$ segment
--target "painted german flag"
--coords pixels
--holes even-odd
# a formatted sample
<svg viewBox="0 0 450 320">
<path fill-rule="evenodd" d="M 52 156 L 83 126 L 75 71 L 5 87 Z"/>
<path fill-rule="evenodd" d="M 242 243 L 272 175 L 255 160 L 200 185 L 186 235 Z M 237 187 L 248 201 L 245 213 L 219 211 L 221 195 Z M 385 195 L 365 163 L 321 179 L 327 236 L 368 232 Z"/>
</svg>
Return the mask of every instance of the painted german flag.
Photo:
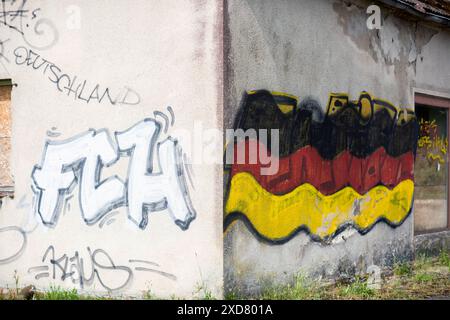
<svg viewBox="0 0 450 320">
<path fill-rule="evenodd" d="M 275 244 L 287 242 L 300 231 L 307 231 L 313 240 L 327 241 L 349 226 L 356 228 L 360 233 L 367 233 L 378 221 L 384 221 L 394 227 L 400 225 L 411 211 L 414 187 L 413 178 L 414 160 L 418 134 L 418 125 L 413 111 L 397 108 L 388 102 L 372 97 L 368 92 L 362 92 L 357 101 L 351 101 L 346 94 L 331 94 L 325 114 L 317 102 L 312 99 L 306 99 L 297 106 L 297 98 L 290 95 L 261 90 L 248 92 L 244 96 L 242 108 L 237 118 L 235 129 L 254 130 L 255 136 L 233 142 L 233 164 L 227 167 L 230 179 L 227 189 L 224 226 L 225 232 L 236 219 L 241 219 L 255 235 L 262 240 Z M 275 174 L 267 175 L 262 174 L 262 169 L 269 167 L 268 159 L 278 161 L 278 169 Z M 272 136 L 270 129 L 278 129 L 278 136 Z M 261 129 L 267 129 L 268 136 L 263 138 Z M 274 149 L 275 138 L 279 138 L 279 147 Z"/>
</svg>

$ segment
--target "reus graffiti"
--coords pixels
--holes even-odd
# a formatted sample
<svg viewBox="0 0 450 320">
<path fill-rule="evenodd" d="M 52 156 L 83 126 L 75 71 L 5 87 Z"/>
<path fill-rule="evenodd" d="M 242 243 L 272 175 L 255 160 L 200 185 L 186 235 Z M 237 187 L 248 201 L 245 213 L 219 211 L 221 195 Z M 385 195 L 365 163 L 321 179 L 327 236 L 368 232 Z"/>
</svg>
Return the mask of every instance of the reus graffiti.
<svg viewBox="0 0 450 320">
<path fill-rule="evenodd" d="M 413 111 L 397 108 L 383 100 L 374 97 L 363 91 L 357 101 L 350 100 L 347 94 L 331 94 L 325 114 L 316 101 L 308 98 L 297 105 L 297 99 L 289 95 L 261 90 L 248 92 L 244 96 L 242 109 L 236 120 L 235 128 L 244 130 L 279 129 L 279 171 L 273 175 L 261 175 L 262 161 L 252 162 L 248 160 L 254 155 L 247 154 L 245 163 L 236 161 L 229 167 L 230 179 L 226 197 L 224 228 L 225 232 L 234 220 L 241 219 L 260 240 L 275 244 L 283 244 L 302 231 L 308 232 L 313 240 L 327 242 L 350 225 L 364 235 L 378 222 L 383 221 L 394 227 L 402 224 L 411 211 L 414 188 L 413 165 L 417 145 L 418 125 Z M 236 150 L 257 150 L 263 148 L 270 154 L 271 149 L 270 136 L 267 145 L 257 137 L 233 144 Z"/>
<path fill-rule="evenodd" d="M 106 290 L 110 293 L 114 293 L 119 292 L 130 285 L 134 277 L 135 271 L 146 272 L 150 272 L 174 281 L 178 280 L 175 275 L 159 270 L 160 265 L 156 262 L 137 259 L 129 259 L 127 265 L 117 265 L 106 250 L 102 249 L 92 249 L 88 247 L 82 252 L 76 251 L 70 254 L 65 253 L 61 254 L 56 253 L 56 249 L 53 245 L 49 245 L 42 256 L 41 265 L 30 267 L 27 272 L 33 275 L 36 281 L 43 278 L 60 279 L 62 282 L 68 280 L 82 288 L 92 286 L 96 280 Z M 113 271 L 115 274 L 114 281 L 117 284 L 109 283 L 101 273 L 105 271 Z"/>
<path fill-rule="evenodd" d="M 159 142 L 161 127 L 159 122 L 149 118 L 142 121 L 125 131 L 115 133 L 113 138 L 106 129 L 98 130 L 90 130 L 67 140 L 46 142 L 41 163 L 35 166 L 32 172 L 32 188 L 35 195 L 36 209 L 44 225 L 53 227 L 57 224 L 65 198 L 72 194 L 77 186 L 81 214 L 86 224 L 91 225 L 96 223 L 107 213 L 118 207 L 127 207 L 128 218 L 143 230 L 147 226 L 149 213 L 166 209 L 173 220 L 182 230 L 186 230 L 196 214 L 190 199 L 184 171 L 182 150 L 176 139 L 170 136 Z M 124 181 L 116 175 L 102 179 L 102 169 L 113 165 L 123 156 L 129 157 L 128 175 Z"/>
</svg>

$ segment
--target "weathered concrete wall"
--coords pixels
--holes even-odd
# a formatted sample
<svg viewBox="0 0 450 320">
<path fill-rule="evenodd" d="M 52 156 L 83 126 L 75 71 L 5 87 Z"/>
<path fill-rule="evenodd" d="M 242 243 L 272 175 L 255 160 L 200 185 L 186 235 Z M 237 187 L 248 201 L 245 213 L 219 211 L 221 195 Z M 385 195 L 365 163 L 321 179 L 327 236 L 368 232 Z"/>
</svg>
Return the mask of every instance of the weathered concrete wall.
<svg viewBox="0 0 450 320">
<path fill-rule="evenodd" d="M 422 256 L 420 255 L 429 256 L 436 256 L 440 254 L 442 250 L 449 251 L 450 247 L 450 231 L 442 231 L 440 232 L 431 233 L 416 235 L 414 238 L 414 247 L 416 256 Z"/>
<path fill-rule="evenodd" d="M 414 229 L 418 232 L 424 232 L 432 230 L 439 230 L 446 226 L 447 226 L 447 203 L 446 199 L 441 200 L 433 199 L 426 199 L 424 200 L 418 199 L 414 202 L 416 213 L 420 210 L 421 214 L 414 216 Z M 435 214 L 438 212 L 444 214 Z"/>
<path fill-rule="evenodd" d="M 450 64 L 445 62 L 449 61 L 450 55 L 450 32 L 447 28 L 438 32 L 435 30 L 431 39 L 427 36 L 423 40 L 423 34 L 418 34 L 420 41 L 416 39 L 416 43 L 422 44 L 423 46 L 417 57 L 416 66 L 416 72 L 412 80 L 412 84 L 414 87 L 423 91 L 429 90 L 432 92 L 436 92 L 443 97 L 450 98 Z"/>
<path fill-rule="evenodd" d="M 307 97 L 315 99 L 325 112 L 330 92 L 346 92 L 351 99 L 358 99 L 360 92 L 365 90 L 377 97 L 384 99 L 401 108 L 414 108 L 414 89 L 425 89 L 449 94 L 450 72 L 449 55 L 450 51 L 449 31 L 396 17 L 386 8 L 382 8 L 383 23 L 381 30 L 369 30 L 366 26 L 368 1 L 294 0 L 277 1 L 229 0 L 225 11 L 228 35 L 225 44 L 228 62 L 226 73 L 224 124 L 228 128 L 232 128 L 241 106 L 242 94 L 248 90 L 263 89 L 295 95 L 302 101 Z M 392 265 L 396 261 L 409 260 L 413 255 L 413 213 L 395 227 L 379 221 L 369 232 L 362 234 L 350 227 L 326 243 L 312 241 L 310 234 L 302 232 L 283 244 L 272 244 L 260 240 L 252 229 L 238 219 L 228 226 L 224 240 L 224 266 L 226 290 L 255 293 L 268 283 L 290 281 L 295 274 L 304 273 L 317 277 L 333 277 L 367 271 L 372 264 L 380 267 Z"/>
<path fill-rule="evenodd" d="M 14 199 L 3 199 L 0 214 L 0 287 L 14 287 L 16 275 L 22 285 L 32 284 L 41 289 L 52 285 L 79 289 L 83 292 L 141 295 L 146 289 L 159 296 L 190 297 L 203 294 L 205 289 L 220 297 L 222 288 L 222 241 L 222 187 L 216 183 L 222 178 L 222 167 L 216 164 L 192 163 L 193 147 L 186 144 L 194 137 L 180 136 L 179 131 L 191 134 L 196 123 L 203 123 L 205 127 L 221 128 L 222 111 L 222 64 L 221 55 L 222 5 L 220 1 L 133 1 L 132 5 L 119 1 L 29 1 L 21 8 L 22 1 L 7 2 L 7 25 L 0 25 L 0 79 L 11 79 L 16 85 L 12 92 L 12 146 L 11 162 L 15 185 Z M 16 10 L 26 10 L 17 16 Z"/>
</svg>

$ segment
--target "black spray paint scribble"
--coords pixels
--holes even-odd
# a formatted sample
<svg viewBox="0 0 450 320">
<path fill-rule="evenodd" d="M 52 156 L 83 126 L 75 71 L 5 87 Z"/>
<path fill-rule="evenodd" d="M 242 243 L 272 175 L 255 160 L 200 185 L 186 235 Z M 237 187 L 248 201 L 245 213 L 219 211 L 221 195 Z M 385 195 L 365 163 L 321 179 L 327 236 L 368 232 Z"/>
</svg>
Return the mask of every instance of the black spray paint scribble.
<svg viewBox="0 0 450 320">
<path fill-rule="evenodd" d="M 161 266 L 157 263 L 145 260 L 131 259 L 127 262 L 131 264 L 145 265 L 146 267 L 137 266 L 133 268 L 129 266 L 116 264 L 108 253 L 103 249 L 90 250 L 90 246 L 86 248 L 87 256 L 83 257 L 77 250 L 70 256 L 65 253 L 61 255 L 56 255 L 54 246 L 50 245 L 45 252 L 41 261 L 45 265 L 34 266 L 28 269 L 28 273 L 33 275 L 36 280 L 47 278 L 64 281 L 68 280 L 82 289 L 92 286 L 96 279 L 103 288 L 109 292 L 114 293 L 124 290 L 131 285 L 136 271 L 141 271 L 154 273 L 174 281 L 177 280 L 176 276 L 170 273 L 155 269 Z M 114 271 L 114 276 L 109 279 L 114 278 L 114 283 L 110 283 L 104 273 L 108 271 Z"/>
<path fill-rule="evenodd" d="M 1 0 L 0 17 L 0 30 L 3 28 L 7 28 L 20 34 L 27 45 L 35 49 L 45 50 L 51 47 L 57 43 L 59 35 L 54 23 L 48 18 L 41 17 L 41 8 L 31 7 L 31 1 L 25 0 Z"/>
<path fill-rule="evenodd" d="M 21 20 L 23 21 L 24 18 L 29 19 L 29 10 L 25 8 L 27 0 L 18 1 L 12 0 L 7 1 L 5 0 L 1 0 L 0 19 L 0 26 L 3 28 L 8 28 L 17 32 L 24 36 L 23 24 L 22 26 Z"/>
<path fill-rule="evenodd" d="M 98 84 L 89 83 L 87 80 L 79 79 L 77 75 L 70 75 L 62 71 L 60 67 L 54 63 L 46 59 L 36 52 L 24 46 L 19 46 L 14 49 L 13 53 L 14 57 L 14 61 L 16 65 L 30 68 L 30 70 L 41 73 L 46 79 L 53 84 L 58 92 L 72 98 L 77 101 L 83 101 L 88 104 L 92 102 L 103 103 L 108 103 L 112 105 L 136 105 L 140 103 L 140 97 L 138 93 L 129 87 L 125 87 L 113 94 L 110 88 Z"/>
<path fill-rule="evenodd" d="M 78 198 L 81 214 L 86 224 L 92 225 L 98 222 L 109 212 L 120 207 L 126 207 L 129 219 L 142 229 L 146 228 L 148 221 L 148 214 L 155 211 L 167 210 L 174 223 L 184 230 L 188 229 L 190 222 L 197 216 L 191 202 L 187 183 L 182 150 L 177 140 L 169 136 L 160 141 L 161 124 L 154 119 L 148 118 L 122 132 L 117 132 L 112 136 L 107 129 L 95 130 L 91 129 L 72 138 L 60 141 L 48 140 L 45 145 L 41 163 L 35 166 L 32 172 L 32 189 L 34 193 L 35 207 L 44 225 L 51 227 L 56 226 L 60 215 L 66 200 L 78 185 Z M 101 178 L 102 168 L 114 165 L 121 157 L 129 157 L 128 173 L 124 182 L 117 174 L 104 179 Z"/>
</svg>

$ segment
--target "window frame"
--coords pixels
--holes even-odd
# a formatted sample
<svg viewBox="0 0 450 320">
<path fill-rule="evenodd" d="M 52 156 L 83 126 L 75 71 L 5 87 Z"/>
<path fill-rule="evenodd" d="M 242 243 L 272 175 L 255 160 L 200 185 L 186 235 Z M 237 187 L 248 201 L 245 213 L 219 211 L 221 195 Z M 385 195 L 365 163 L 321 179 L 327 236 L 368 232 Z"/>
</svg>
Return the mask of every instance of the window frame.
<svg viewBox="0 0 450 320">
<path fill-rule="evenodd" d="M 0 186 L 0 204 L 2 198 L 7 197 L 14 198 L 15 185 L 13 181 L 13 184 L 11 185 Z M 14 86 L 12 79 L 0 79 L 0 87 L 10 87 L 11 91 L 11 95 L 12 94 L 12 90 Z M 11 168 L 11 162 L 9 165 L 10 175 L 12 175 Z M 11 105 L 11 108 L 12 108 L 12 102 L 10 100 Z M 10 141 L 11 143 L 11 137 L 9 137 Z M 12 112 L 12 109 L 9 110 Z M 12 149 L 12 144 L 11 147 Z"/>
<path fill-rule="evenodd" d="M 414 93 L 414 108 L 418 104 L 431 107 L 437 108 L 441 108 L 447 110 L 447 138 L 450 142 L 450 95 L 442 94 L 426 91 L 418 90 L 416 89 Z M 447 227 L 436 230 L 429 230 L 417 232 L 415 229 L 413 223 L 414 233 L 415 235 L 432 233 L 442 231 L 446 231 L 450 230 L 450 156 L 448 151 L 447 153 L 447 217 Z"/>
</svg>

